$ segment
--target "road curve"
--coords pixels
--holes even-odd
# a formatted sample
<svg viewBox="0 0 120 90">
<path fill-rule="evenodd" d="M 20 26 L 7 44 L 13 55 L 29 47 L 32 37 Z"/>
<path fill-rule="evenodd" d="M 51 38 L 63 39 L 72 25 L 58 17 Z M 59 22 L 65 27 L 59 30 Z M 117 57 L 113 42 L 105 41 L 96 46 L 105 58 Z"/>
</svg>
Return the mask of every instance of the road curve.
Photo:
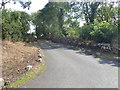
<svg viewBox="0 0 120 90">
<path fill-rule="evenodd" d="M 117 62 L 114 62 L 106 60 L 102 60 L 98 58 L 94 58 L 93 56 L 89 56 L 78 53 L 78 51 L 76 50 L 74 50 L 63 47 L 60 45 L 52 43 L 47 44 L 43 42 L 41 42 L 40 45 L 43 49 L 46 57 L 46 70 L 41 75 L 30 81 L 22 85 L 21 87 L 30 88 L 118 88 L 118 69 Z"/>
</svg>

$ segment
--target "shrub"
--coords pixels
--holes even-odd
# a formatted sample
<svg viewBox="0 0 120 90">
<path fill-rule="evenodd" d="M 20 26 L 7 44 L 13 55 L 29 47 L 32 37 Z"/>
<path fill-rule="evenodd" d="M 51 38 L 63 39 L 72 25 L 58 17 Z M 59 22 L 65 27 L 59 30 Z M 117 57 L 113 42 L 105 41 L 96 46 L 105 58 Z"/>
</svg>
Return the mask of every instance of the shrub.
<svg viewBox="0 0 120 90">
<path fill-rule="evenodd" d="M 79 35 L 81 36 L 78 36 L 82 39 L 87 40 L 91 40 L 91 34 L 90 34 L 93 30 L 93 24 L 85 24 L 87 25 L 82 26 L 79 31 Z"/>
<path fill-rule="evenodd" d="M 100 22 L 96 21 L 94 23 L 94 28 L 90 33 L 91 37 L 93 38 L 91 39 L 97 42 L 100 42 L 111 43 L 115 35 L 116 37 L 117 33 L 117 26 L 111 24 L 105 21 Z"/>
</svg>

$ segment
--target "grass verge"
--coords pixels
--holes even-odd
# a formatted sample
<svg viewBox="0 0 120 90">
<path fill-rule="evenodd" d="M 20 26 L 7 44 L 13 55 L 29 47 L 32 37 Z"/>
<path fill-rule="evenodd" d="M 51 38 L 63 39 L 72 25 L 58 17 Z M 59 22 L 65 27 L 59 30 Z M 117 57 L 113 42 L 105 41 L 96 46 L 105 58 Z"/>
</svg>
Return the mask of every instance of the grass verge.
<svg viewBox="0 0 120 90">
<path fill-rule="evenodd" d="M 100 58 L 109 60 L 113 61 L 117 61 L 120 62 L 120 59 L 116 59 L 105 56 L 101 56 Z"/>
<path fill-rule="evenodd" d="M 32 70 L 29 71 L 25 74 L 20 77 L 19 80 L 18 80 L 14 82 L 10 83 L 10 85 L 2 87 L 5 88 L 16 88 L 21 85 L 21 84 L 33 79 L 35 77 L 43 72 L 46 66 L 45 67 L 45 63 L 43 63 L 43 64 L 35 66 Z"/>
</svg>

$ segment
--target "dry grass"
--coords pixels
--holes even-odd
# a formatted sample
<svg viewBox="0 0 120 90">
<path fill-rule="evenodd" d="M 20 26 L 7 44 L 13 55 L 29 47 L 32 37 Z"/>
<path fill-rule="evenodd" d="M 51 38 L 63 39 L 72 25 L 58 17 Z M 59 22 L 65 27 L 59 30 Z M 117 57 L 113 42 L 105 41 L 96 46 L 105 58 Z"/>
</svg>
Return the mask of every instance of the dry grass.
<svg viewBox="0 0 120 90">
<path fill-rule="evenodd" d="M 2 44 L 3 45 L 2 48 L 2 59 L 3 67 L 2 71 L 3 77 L 5 81 L 13 82 L 19 79 L 19 78 L 22 74 L 26 73 L 25 68 L 27 65 L 31 65 L 34 66 L 38 63 L 34 60 L 38 59 L 38 53 L 39 55 L 38 51 L 37 42 L 27 44 L 23 42 L 18 42 L 14 43 L 7 41 L 3 41 Z"/>
</svg>

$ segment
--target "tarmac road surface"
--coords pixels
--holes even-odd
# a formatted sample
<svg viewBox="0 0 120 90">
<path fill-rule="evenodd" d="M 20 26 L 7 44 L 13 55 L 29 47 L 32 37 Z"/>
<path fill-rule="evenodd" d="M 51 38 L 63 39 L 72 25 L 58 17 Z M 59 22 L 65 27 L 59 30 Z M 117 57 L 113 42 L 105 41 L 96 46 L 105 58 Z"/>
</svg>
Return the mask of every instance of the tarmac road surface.
<svg viewBox="0 0 120 90">
<path fill-rule="evenodd" d="M 69 49 L 61 46 L 61 45 L 53 43 L 49 43 L 41 42 L 40 45 L 43 48 L 45 56 L 46 56 L 46 69 L 41 75 L 30 81 L 22 85 L 22 87 L 29 88 L 118 88 L 118 67 L 117 62 L 110 61 L 108 60 L 104 60 L 97 58 L 95 58 L 92 56 L 81 54 L 76 50 Z"/>
</svg>

